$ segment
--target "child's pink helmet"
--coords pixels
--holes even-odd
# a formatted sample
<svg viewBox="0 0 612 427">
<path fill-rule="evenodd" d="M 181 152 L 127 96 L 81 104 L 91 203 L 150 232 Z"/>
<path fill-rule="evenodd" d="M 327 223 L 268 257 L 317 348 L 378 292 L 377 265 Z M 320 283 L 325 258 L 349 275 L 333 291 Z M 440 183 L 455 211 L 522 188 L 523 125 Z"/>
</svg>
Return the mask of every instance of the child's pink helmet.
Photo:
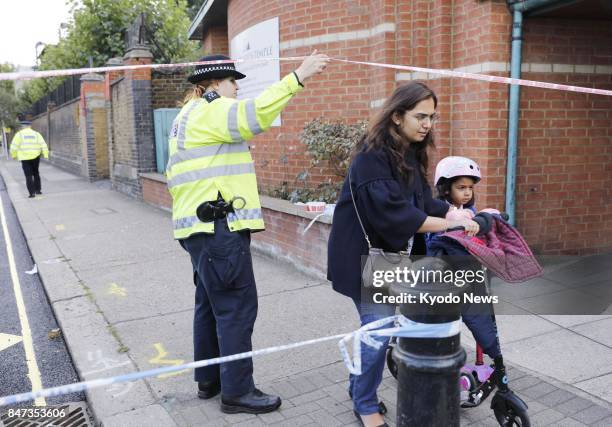
<svg viewBox="0 0 612 427">
<path fill-rule="evenodd" d="M 441 178 L 451 179 L 452 178 L 462 176 L 466 176 L 474 178 L 476 182 L 480 181 L 481 177 L 480 169 L 476 162 L 466 157 L 454 156 L 450 156 L 444 158 L 437 163 L 435 174 L 435 181 L 434 185 L 438 186 Z"/>
</svg>

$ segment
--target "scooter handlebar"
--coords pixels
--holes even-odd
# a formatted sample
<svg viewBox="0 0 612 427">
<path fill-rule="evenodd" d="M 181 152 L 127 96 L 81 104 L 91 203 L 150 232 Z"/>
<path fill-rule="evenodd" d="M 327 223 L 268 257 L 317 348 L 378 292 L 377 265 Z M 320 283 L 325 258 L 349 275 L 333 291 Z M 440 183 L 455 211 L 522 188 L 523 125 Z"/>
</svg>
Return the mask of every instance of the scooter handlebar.
<svg viewBox="0 0 612 427">
<path fill-rule="evenodd" d="M 493 224 L 493 215 L 485 212 L 481 212 L 477 214 L 471 219 L 475 222 L 479 224 L 479 231 L 476 235 L 481 235 L 486 234 L 490 231 Z M 446 230 L 447 232 L 452 231 L 456 231 L 465 230 L 464 226 L 456 226 L 458 227 L 453 227 Z M 498 216 L 506 222 L 509 218 L 508 214 L 504 212 L 494 216 Z"/>
</svg>

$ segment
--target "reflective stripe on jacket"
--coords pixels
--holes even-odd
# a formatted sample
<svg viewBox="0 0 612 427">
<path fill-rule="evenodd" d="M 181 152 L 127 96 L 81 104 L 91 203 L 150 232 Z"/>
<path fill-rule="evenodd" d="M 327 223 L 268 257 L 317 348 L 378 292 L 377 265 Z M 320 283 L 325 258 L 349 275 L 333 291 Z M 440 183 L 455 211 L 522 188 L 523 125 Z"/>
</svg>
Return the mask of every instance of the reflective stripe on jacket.
<svg viewBox="0 0 612 427">
<path fill-rule="evenodd" d="M 227 216 L 229 230 L 234 231 L 248 229 L 256 231 L 265 229 L 258 192 L 254 164 L 246 141 L 269 128 L 272 123 L 289 101 L 302 88 L 292 72 L 278 82 L 269 87 L 256 98 L 239 101 L 231 98 L 219 97 L 210 101 L 203 98 L 189 101 L 175 118 L 169 138 L 169 159 L 166 170 L 167 184 L 173 199 L 173 222 L 175 239 L 183 239 L 200 232 L 214 233 L 214 222 L 200 222 L 196 216 L 196 209 L 202 202 L 216 200 L 218 193 L 228 202 L 238 195 L 246 200 L 245 207 Z"/>
<path fill-rule="evenodd" d="M 41 134 L 30 128 L 25 128 L 16 133 L 12 140 L 10 150 L 12 157 L 17 159 L 20 161 L 34 159 L 42 154 L 44 158 L 48 158 L 48 147 Z"/>
</svg>

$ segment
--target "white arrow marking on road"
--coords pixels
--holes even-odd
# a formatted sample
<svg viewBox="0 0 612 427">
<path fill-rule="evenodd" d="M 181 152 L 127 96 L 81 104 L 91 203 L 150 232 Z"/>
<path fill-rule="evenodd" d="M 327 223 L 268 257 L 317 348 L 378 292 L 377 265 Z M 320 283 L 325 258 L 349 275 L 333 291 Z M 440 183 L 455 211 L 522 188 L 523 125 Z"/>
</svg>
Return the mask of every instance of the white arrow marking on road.
<svg viewBox="0 0 612 427">
<path fill-rule="evenodd" d="M 7 259 L 13 286 L 13 290 L 17 306 L 21 328 L 28 372 L 28 377 L 31 383 L 33 393 L 43 389 L 41 375 L 36 359 L 31 330 L 21 289 L 13 251 L 12 244 L 4 211 L 2 198 L 0 196 L 0 221 L 7 251 Z M 36 398 L 35 403 L 36 406 L 46 406 L 46 399 L 42 398 Z"/>
<path fill-rule="evenodd" d="M 8 334 L 0 333 L 0 352 L 5 349 L 22 341 L 22 337 L 20 336 Z"/>
</svg>

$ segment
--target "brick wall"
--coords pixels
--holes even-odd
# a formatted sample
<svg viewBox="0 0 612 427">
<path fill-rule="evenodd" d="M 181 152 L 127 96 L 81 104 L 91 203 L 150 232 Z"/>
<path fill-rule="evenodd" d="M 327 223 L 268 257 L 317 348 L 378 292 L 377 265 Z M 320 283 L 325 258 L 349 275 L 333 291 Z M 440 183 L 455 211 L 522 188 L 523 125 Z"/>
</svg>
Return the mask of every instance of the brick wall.
<svg viewBox="0 0 612 427">
<path fill-rule="evenodd" d="M 72 173 L 80 174 L 82 157 L 80 147 L 79 127 L 80 123 L 79 102 L 78 98 L 51 111 L 49 120 L 50 128 L 49 137 L 47 141 L 50 147 L 50 163 L 62 168 Z"/>
<path fill-rule="evenodd" d="M 436 68 L 450 68 L 506 76 L 509 70 L 511 17 L 505 1 L 441 0 L 418 0 L 407 2 L 376 0 L 298 2 L 230 0 L 228 7 L 228 39 L 260 21 L 279 16 L 281 56 L 303 56 L 316 48 L 334 57 Z M 612 107 L 605 97 L 522 88 L 517 194 L 517 224 L 535 249 L 547 253 L 586 253 L 612 247 L 612 225 L 605 215 L 612 177 L 606 166 L 610 164 Z M 391 72 L 367 67 L 333 63 L 326 73 L 309 81 L 306 90 L 293 99 L 282 115 L 283 125 L 255 138 L 251 145 L 260 187 L 265 191 L 278 186 L 284 181 L 294 184 L 296 175 L 309 167 L 309 160 L 298 134 L 306 122 L 318 116 L 352 122 L 371 116 L 396 85 L 422 77 L 437 92 L 442 119 L 436 127 L 438 151 L 432 154 L 431 171 L 439 158 L 452 154 L 473 157 L 484 171 L 484 179 L 478 186 L 478 206 L 504 208 L 507 147 L 508 86 L 484 82 Z M 594 21 L 526 18 L 524 27 L 523 62 L 528 65 L 523 78 L 610 89 L 610 70 L 600 67 L 612 64 L 612 25 L 606 21 Z M 289 47 L 288 42 L 318 36 L 327 37 L 331 34 L 342 34 L 345 40 L 317 42 L 297 48 Z M 311 171 L 311 186 L 331 176 L 327 168 L 318 168 Z M 563 181 L 579 178 L 584 189 L 577 195 L 570 190 L 575 184 Z M 532 64 L 557 64 L 546 73 L 536 73 L 538 66 Z M 281 76 L 293 70 L 298 65 L 282 62 Z M 369 36 L 355 36 L 351 31 L 372 30 Z M 601 237 L 595 243 L 591 232 L 598 229 Z M 555 151 L 553 140 L 564 147 Z M 559 64 L 571 65 L 567 72 Z"/>
<path fill-rule="evenodd" d="M 121 79 L 116 80 L 111 86 L 110 93 L 111 98 L 112 136 L 111 151 L 108 156 L 112 160 L 111 169 L 111 180 L 113 188 L 133 197 L 142 198 L 142 188 L 139 174 L 156 171 L 155 156 L 151 74 L 151 69 L 127 70 Z M 131 56 L 129 52 L 124 59 L 125 64 L 130 65 L 151 63 L 150 57 Z M 139 50 L 132 53 L 132 55 L 151 55 L 146 51 Z"/>
<path fill-rule="evenodd" d="M 248 27 L 273 16 L 279 16 L 281 56 L 298 56 L 307 54 L 316 48 L 334 57 L 366 61 L 409 64 L 423 67 L 444 68 L 468 65 L 476 61 L 482 62 L 508 60 L 508 36 L 510 18 L 504 1 L 482 2 L 466 1 L 452 2 L 448 0 L 400 2 L 385 0 L 342 1 L 289 3 L 269 1 L 256 1 L 246 14 L 244 0 L 232 0 L 228 7 L 228 29 L 230 38 Z M 402 80 L 396 82 L 396 73 L 391 70 L 346 64 L 333 63 L 326 73 L 309 81 L 306 90 L 294 98 L 282 114 L 283 125 L 281 129 L 275 128 L 253 140 L 252 154 L 255 159 L 259 182 L 263 191 L 277 187 L 284 181 L 294 186 L 296 175 L 311 167 L 304 145 L 299 142 L 299 134 L 306 122 L 321 116 L 330 120 L 341 119 L 350 123 L 373 117 L 382 102 Z M 443 119 L 436 128 L 439 151 L 433 154 L 432 162 L 450 153 L 470 155 L 492 171 L 486 193 L 481 197 L 486 203 L 498 205 L 503 202 L 503 191 L 498 191 L 504 180 L 497 175 L 503 170 L 505 132 L 496 130 L 506 125 L 506 87 L 480 82 L 454 81 L 450 79 L 436 79 L 427 82 L 438 94 Z M 333 34 L 343 34 L 344 40 L 316 43 L 300 48 L 283 47 L 283 42 Z M 327 167 L 310 169 L 310 186 L 334 177 Z M 282 62 L 280 75 L 285 75 L 299 65 Z M 353 32 L 372 31 L 368 37 Z"/>
<path fill-rule="evenodd" d="M 536 250 L 548 253 L 575 253 L 586 254 L 612 248 L 612 221 L 610 204 L 612 177 L 612 98 L 576 93 L 523 87 L 521 97 L 520 141 L 518 163 L 517 196 L 517 216 L 527 240 L 533 242 Z M 525 26 L 524 63 L 546 64 L 547 72 L 525 72 L 523 78 L 612 90 L 612 26 L 607 21 L 574 21 L 554 19 L 528 19 Z"/>
<path fill-rule="evenodd" d="M 281 56 L 299 56 L 306 55 L 316 48 L 334 57 L 346 57 L 365 61 L 373 58 L 390 61 L 395 46 L 391 30 L 385 31 L 381 24 L 394 24 L 392 1 L 357 1 L 299 2 L 232 0 L 228 6 L 228 27 L 229 39 L 250 26 L 275 16 L 279 17 Z M 308 81 L 305 90 L 294 98 L 282 114 L 282 127 L 269 130 L 252 141 L 252 152 L 257 169 L 259 186 L 265 191 L 275 188 L 285 181 L 294 186 L 298 174 L 310 168 L 310 161 L 305 152 L 305 146 L 299 142 L 299 134 L 308 121 L 322 116 L 330 120 L 341 119 L 348 123 L 354 123 L 370 116 L 370 101 L 379 97 L 393 86 L 392 75 L 387 71 L 372 71 L 364 66 L 334 63 L 329 67 L 327 72 Z M 286 45 L 289 41 L 324 35 L 330 33 L 347 33 L 351 36 L 356 36 L 358 31 L 373 29 L 375 34 L 370 37 L 357 37 L 351 41 L 341 40 L 294 48 Z M 330 168 L 318 167 L 311 170 L 309 185 L 315 186 L 331 176 Z M 288 74 L 300 64 L 281 62 L 281 76 Z"/>
<path fill-rule="evenodd" d="M 251 236 L 255 247 L 277 258 L 282 258 L 311 272 L 321 276 L 326 275 L 327 265 L 327 249 L 329 236 L 331 229 L 329 222 L 316 222 L 304 233 L 302 233 L 313 219 L 291 214 L 267 208 L 262 209 L 266 228 L 265 232 L 255 233 Z"/>
<path fill-rule="evenodd" d="M 78 175 L 82 175 L 82 162 L 83 156 L 81 151 L 80 130 L 80 119 L 79 98 L 57 107 L 51 105 L 48 112 L 40 115 L 33 119 L 32 127 L 43 135 L 49 147 L 49 162 L 67 171 Z"/>
<path fill-rule="evenodd" d="M 151 83 L 152 95 L 151 97 L 153 110 L 160 108 L 179 108 L 186 94 L 190 91 L 193 86 L 186 80 L 190 72 L 183 69 L 175 70 L 153 70 L 151 77 Z"/>
<path fill-rule="evenodd" d="M 217 26 L 209 28 L 204 36 L 202 43 L 202 49 L 203 55 L 220 54 L 229 55 L 229 49 L 227 31 L 227 27 L 223 26 Z"/>
<path fill-rule="evenodd" d="M 108 149 L 107 109 L 105 99 L 105 76 L 98 74 L 86 74 L 81 77 L 80 127 L 81 139 L 80 144 L 82 156 L 81 174 L 91 181 L 108 178 L 109 174 Z"/>
<path fill-rule="evenodd" d="M 152 205 L 167 210 L 171 210 L 172 206 L 172 199 L 167 187 L 166 181 L 163 175 L 155 173 L 150 174 L 148 173 L 144 173 L 140 175 L 140 179 L 142 187 L 143 200 Z"/>
</svg>

